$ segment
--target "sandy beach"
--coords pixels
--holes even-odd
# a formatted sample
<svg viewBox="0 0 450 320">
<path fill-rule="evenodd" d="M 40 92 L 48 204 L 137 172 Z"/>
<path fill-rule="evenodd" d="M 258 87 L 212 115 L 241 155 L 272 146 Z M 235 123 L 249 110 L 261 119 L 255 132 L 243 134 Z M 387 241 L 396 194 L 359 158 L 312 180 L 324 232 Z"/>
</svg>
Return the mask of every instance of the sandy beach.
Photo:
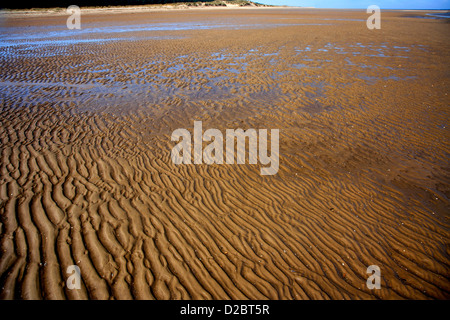
<svg viewBox="0 0 450 320">
<path fill-rule="evenodd" d="M 383 11 L 380 30 L 366 28 L 367 11 L 284 8 L 208 9 L 82 12 L 80 30 L 66 29 L 67 14 L 0 14 L 0 299 L 449 299 L 450 127 L 450 43 L 449 19 L 432 18 L 427 12 Z M 193 129 L 194 121 L 202 121 L 204 129 L 280 129 L 278 174 L 261 176 L 259 164 L 173 164 L 171 133 L 178 128 Z M 366 287 L 369 265 L 378 265 L 381 271 L 381 290 Z M 67 288 L 67 267 L 77 265 L 81 273 L 81 289 Z"/>
</svg>

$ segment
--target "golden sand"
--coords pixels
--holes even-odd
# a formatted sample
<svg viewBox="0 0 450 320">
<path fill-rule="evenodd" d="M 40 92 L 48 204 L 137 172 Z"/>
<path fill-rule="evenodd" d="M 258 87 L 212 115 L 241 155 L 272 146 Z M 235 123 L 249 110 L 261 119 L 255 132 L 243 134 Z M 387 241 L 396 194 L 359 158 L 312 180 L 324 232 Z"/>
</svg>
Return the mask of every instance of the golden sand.
<svg viewBox="0 0 450 320">
<path fill-rule="evenodd" d="M 2 17 L 1 27 L 13 32 L 16 40 L 5 46 L 9 34 L 3 32 L 0 50 L 0 298 L 5 299 L 449 299 L 449 88 L 450 68 L 449 25 L 445 20 L 413 18 L 409 12 L 383 12 L 381 30 L 367 30 L 365 11 L 277 9 L 242 9 L 200 10 L 82 15 L 82 33 L 97 27 L 96 32 L 67 36 L 66 16 Z M 261 176 L 257 165 L 174 165 L 170 158 L 172 132 L 178 128 L 192 129 L 195 120 L 202 121 L 204 128 L 231 129 L 263 128 L 280 130 L 280 169 L 275 176 Z M 367 266 L 378 265 L 381 271 L 381 290 L 367 289 Z M 80 290 L 70 290 L 66 284 L 68 266 L 80 267 L 82 283 Z M 21 35 L 37 33 L 19 45 Z M 39 36 L 40 32 L 56 31 L 46 39 Z M 141 29 L 148 23 L 162 28 Z M 107 32 L 120 25 L 124 32 Z M 193 28 L 193 23 L 209 28 Z"/>
</svg>

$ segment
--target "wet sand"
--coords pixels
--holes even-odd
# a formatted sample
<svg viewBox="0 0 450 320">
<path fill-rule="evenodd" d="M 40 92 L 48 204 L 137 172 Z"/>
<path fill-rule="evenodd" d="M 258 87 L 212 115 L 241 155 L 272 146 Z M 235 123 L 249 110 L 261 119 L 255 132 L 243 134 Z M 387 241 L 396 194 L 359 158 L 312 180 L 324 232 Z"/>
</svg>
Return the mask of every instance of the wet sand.
<svg viewBox="0 0 450 320">
<path fill-rule="evenodd" d="M 412 18 L 410 12 L 382 12 L 381 30 L 366 29 L 366 11 L 263 8 L 100 14 L 82 14 L 81 30 L 66 30 L 66 16 L 46 15 L 26 17 L 2 15 L 0 41 L 0 299 L 448 299 L 450 295 L 449 270 L 449 123 L 450 33 L 446 19 Z M 275 176 L 260 176 L 260 165 L 174 165 L 170 157 L 172 132 L 178 128 L 192 129 L 195 120 L 202 120 L 204 129 L 280 129 L 280 169 Z M 378 265 L 381 270 L 381 290 L 367 289 L 367 266 Z M 66 284 L 69 265 L 77 265 L 81 272 L 81 290 L 70 290 Z"/>
</svg>

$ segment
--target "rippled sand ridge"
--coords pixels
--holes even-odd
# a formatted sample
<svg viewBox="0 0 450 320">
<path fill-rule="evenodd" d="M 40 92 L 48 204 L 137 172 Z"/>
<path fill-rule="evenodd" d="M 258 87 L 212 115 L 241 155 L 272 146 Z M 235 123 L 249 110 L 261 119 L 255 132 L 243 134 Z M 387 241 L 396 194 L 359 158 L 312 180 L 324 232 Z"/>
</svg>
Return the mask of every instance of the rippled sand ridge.
<svg viewBox="0 0 450 320">
<path fill-rule="evenodd" d="M 0 45 L 0 299 L 446 299 L 450 297 L 449 269 L 450 147 L 449 142 L 450 36 L 448 19 L 424 19 L 401 11 L 383 12 L 381 30 L 368 30 L 365 11 L 260 8 L 101 14 L 82 14 L 81 30 L 67 30 L 66 16 L 50 15 L 26 16 L 1 15 Z M 202 121 L 203 129 L 280 129 L 280 168 L 276 175 L 261 176 L 260 165 L 173 164 L 171 133 L 178 128 L 193 130 L 194 121 Z M 369 265 L 380 266 L 381 290 L 366 287 Z M 68 266 L 80 267 L 81 290 L 67 288 Z"/>
</svg>

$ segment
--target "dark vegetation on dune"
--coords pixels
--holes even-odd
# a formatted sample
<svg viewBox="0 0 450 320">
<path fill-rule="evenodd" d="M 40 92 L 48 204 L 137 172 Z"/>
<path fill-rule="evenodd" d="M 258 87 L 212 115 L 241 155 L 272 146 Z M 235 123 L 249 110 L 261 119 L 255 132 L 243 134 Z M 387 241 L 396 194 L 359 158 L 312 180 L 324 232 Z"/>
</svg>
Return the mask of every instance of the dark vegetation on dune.
<svg viewBox="0 0 450 320">
<path fill-rule="evenodd" d="M 225 6 L 224 1 L 212 0 L 205 0 L 201 1 L 193 0 L 185 0 L 181 1 L 177 0 L 109 0 L 79 0 L 75 1 L 71 0 L 45 0 L 47 1 L 42 1 L 30 3 L 24 2 L 11 2 L 6 4 L 2 4 L 0 8 L 18 9 L 33 8 L 67 7 L 71 5 L 77 5 L 81 7 L 86 6 L 113 6 L 136 5 L 162 4 L 181 3 L 189 5 L 199 5 L 202 3 L 207 6 L 209 5 L 214 6 Z M 259 5 L 250 1 L 244 0 L 228 0 L 226 2 L 238 4 L 242 6 Z"/>
</svg>

